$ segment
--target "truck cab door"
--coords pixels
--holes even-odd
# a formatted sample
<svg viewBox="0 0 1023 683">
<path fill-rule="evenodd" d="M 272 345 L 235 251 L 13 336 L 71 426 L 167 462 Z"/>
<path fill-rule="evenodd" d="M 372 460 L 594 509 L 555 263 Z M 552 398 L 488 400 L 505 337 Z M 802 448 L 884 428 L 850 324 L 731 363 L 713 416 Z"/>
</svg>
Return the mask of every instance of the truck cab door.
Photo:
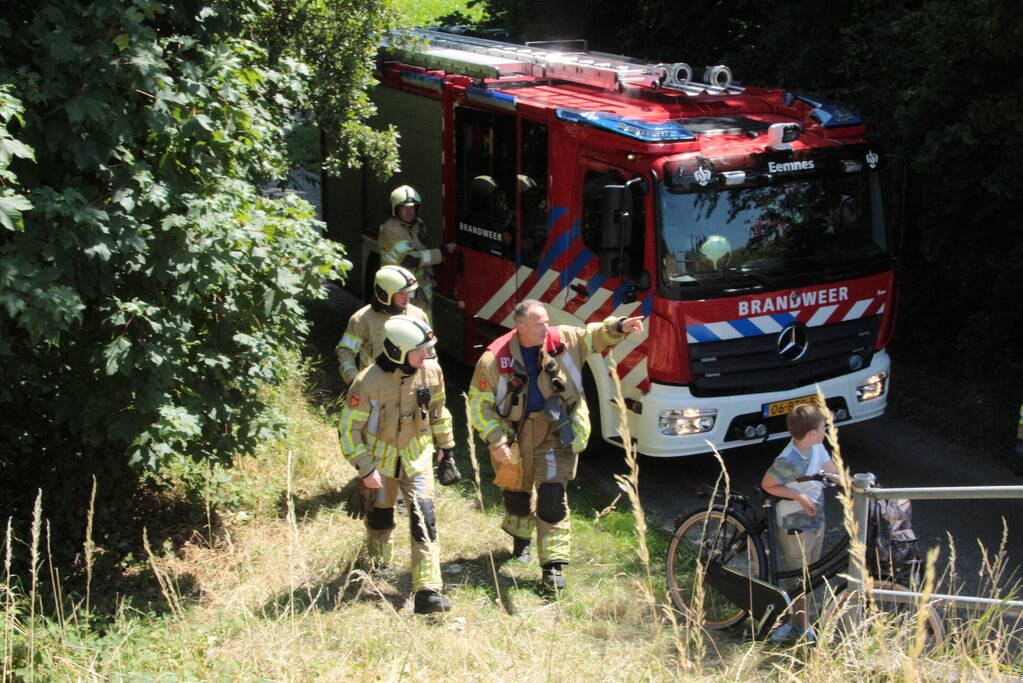
<svg viewBox="0 0 1023 683">
<path fill-rule="evenodd" d="M 455 295 L 465 314 L 464 356 L 468 362 L 476 358 L 487 343 L 504 331 L 499 324 L 513 310 L 517 286 L 516 267 L 516 170 L 517 166 L 516 119 L 515 114 L 457 105 L 454 110 L 454 218 L 456 226 L 457 261 Z"/>
</svg>

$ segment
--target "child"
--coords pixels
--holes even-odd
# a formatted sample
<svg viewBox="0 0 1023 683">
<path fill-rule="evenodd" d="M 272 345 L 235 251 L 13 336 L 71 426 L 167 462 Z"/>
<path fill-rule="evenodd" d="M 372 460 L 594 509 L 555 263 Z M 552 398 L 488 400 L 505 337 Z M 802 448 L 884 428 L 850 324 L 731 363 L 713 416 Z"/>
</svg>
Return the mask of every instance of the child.
<svg viewBox="0 0 1023 683">
<path fill-rule="evenodd" d="M 823 483 L 816 481 L 796 482 L 797 477 L 822 472 L 838 473 L 824 445 L 826 418 L 816 406 L 804 404 L 797 406 L 787 414 L 786 423 L 792 439 L 765 474 L 760 486 L 769 494 L 784 499 L 776 504 L 777 524 L 778 569 L 782 571 L 802 568 L 820 558 L 825 532 L 825 523 L 822 496 Z M 810 627 L 805 593 L 794 600 L 789 621 L 772 632 L 771 640 L 779 642 L 802 636 L 811 641 L 816 637 Z"/>
</svg>

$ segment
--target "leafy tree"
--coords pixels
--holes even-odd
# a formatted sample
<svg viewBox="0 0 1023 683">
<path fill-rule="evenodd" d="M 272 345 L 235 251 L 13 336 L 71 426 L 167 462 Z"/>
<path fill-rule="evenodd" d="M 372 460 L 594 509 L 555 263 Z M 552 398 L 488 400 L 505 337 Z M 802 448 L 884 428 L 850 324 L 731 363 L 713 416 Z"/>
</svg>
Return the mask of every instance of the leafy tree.
<svg viewBox="0 0 1023 683">
<path fill-rule="evenodd" d="M 323 81 L 346 73 L 300 63 L 313 54 L 278 44 L 267 50 L 257 43 L 268 7 L 239 1 L 207 4 L 156 0 L 6 2 L 0 25 L 0 374 L 0 475 L 10 490 L 42 478 L 52 484 L 72 471 L 121 471 L 127 463 L 152 470 L 176 455 L 224 462 L 284 428 L 260 397 L 260 385 L 281 377 L 280 350 L 298 347 L 307 329 L 301 301 L 322 296 L 322 282 L 342 277 L 348 266 L 341 247 L 324 239 L 311 207 L 293 196 L 274 201 L 257 194 L 255 186 L 288 171 L 285 139 L 299 112 L 314 111 L 328 99 L 329 120 L 341 120 L 339 137 L 386 160 L 393 139 L 360 126 L 366 111 L 358 78 L 329 92 Z M 367 21 L 332 25 L 330 47 L 347 46 L 347 60 L 360 69 L 377 44 L 373 26 L 384 15 L 378 10 Z M 310 11 L 311 3 L 293 2 L 295 11 Z M 380 3 L 364 1 L 358 7 L 379 9 Z"/>
<path fill-rule="evenodd" d="M 323 135 L 325 152 L 324 169 L 333 175 L 366 162 L 374 173 L 386 177 L 398 170 L 397 131 L 392 127 L 382 131 L 375 130 L 363 123 L 376 112 L 365 91 L 373 84 L 374 59 L 382 28 L 391 26 L 398 20 L 393 10 L 381 0 L 315 0 L 300 2 L 293 0 L 270 0 L 250 23 L 253 39 L 267 48 L 269 65 L 274 68 L 283 60 L 296 59 L 309 69 L 309 92 L 312 109 L 306 113 Z"/>
</svg>

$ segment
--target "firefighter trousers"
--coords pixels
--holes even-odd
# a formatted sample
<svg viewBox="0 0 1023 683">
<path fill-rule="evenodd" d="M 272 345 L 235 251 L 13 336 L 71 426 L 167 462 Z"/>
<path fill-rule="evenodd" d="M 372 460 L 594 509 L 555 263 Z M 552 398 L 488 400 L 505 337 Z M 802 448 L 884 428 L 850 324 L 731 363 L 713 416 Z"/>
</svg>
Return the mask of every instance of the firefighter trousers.
<svg viewBox="0 0 1023 683">
<path fill-rule="evenodd" d="M 439 591 L 442 587 L 434 505 L 434 483 L 432 470 L 419 474 L 394 478 L 382 474 L 383 487 L 376 490 L 373 502 L 373 508 L 366 517 L 367 543 L 370 558 L 385 565 L 390 564 L 392 556 L 392 533 L 395 526 L 394 508 L 399 492 L 404 499 L 409 513 L 412 586 L 413 591 L 432 589 Z"/>
<path fill-rule="evenodd" d="M 529 540 L 536 529 L 538 556 L 541 566 L 569 562 L 571 542 L 569 509 L 567 499 L 567 482 L 575 478 L 579 454 L 562 445 L 556 426 L 538 411 L 525 418 L 517 440 L 523 467 L 523 486 L 519 489 L 503 489 L 505 512 L 502 529 L 516 538 Z"/>
</svg>

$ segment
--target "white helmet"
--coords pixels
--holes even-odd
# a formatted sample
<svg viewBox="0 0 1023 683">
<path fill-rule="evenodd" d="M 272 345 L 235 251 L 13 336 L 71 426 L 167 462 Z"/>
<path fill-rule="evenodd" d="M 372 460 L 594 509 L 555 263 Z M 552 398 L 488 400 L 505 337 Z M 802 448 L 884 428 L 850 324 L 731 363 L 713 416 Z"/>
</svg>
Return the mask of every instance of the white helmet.
<svg viewBox="0 0 1023 683">
<path fill-rule="evenodd" d="M 429 349 L 435 346 L 437 339 L 429 325 L 422 321 L 403 315 L 397 315 L 387 320 L 384 325 L 385 338 L 383 343 L 385 357 L 397 364 L 403 366 L 407 365 L 407 357 L 409 352 L 419 349 Z"/>
<path fill-rule="evenodd" d="M 417 280 L 410 271 L 402 267 L 394 265 L 383 265 L 377 272 L 374 279 L 374 296 L 377 302 L 385 307 L 393 307 L 393 298 L 395 294 L 407 292 L 411 294 L 418 288 Z M 394 312 L 402 312 L 401 309 L 394 308 Z"/>
<path fill-rule="evenodd" d="M 390 202 L 392 215 L 397 216 L 398 206 L 411 205 L 418 209 L 421 204 L 421 198 L 418 192 L 410 186 L 403 185 L 393 190 L 390 196 Z"/>
</svg>

